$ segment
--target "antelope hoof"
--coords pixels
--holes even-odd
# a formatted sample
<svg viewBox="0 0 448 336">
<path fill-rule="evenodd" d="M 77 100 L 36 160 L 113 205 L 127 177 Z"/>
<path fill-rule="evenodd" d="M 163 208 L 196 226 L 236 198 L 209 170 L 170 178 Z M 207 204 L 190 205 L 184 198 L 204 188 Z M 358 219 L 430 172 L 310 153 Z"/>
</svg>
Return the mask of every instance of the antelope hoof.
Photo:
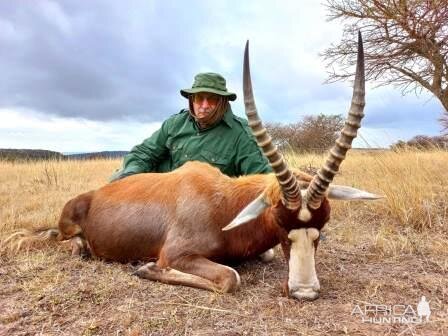
<svg viewBox="0 0 448 336">
<path fill-rule="evenodd" d="M 150 262 L 146 264 L 137 269 L 136 271 L 131 274 L 134 275 L 135 275 L 141 278 L 146 278 L 148 277 L 148 273 L 154 273 L 152 272 L 156 271 L 157 267 L 155 262 Z"/>
<path fill-rule="evenodd" d="M 270 262 L 274 259 L 275 255 L 273 248 L 270 249 L 259 255 L 260 260 L 266 263 Z"/>
<path fill-rule="evenodd" d="M 318 298 L 320 293 L 312 288 L 302 288 L 304 289 L 299 289 L 295 291 L 290 292 L 290 296 L 291 296 L 294 298 L 301 300 L 305 300 L 312 301 Z"/>
</svg>

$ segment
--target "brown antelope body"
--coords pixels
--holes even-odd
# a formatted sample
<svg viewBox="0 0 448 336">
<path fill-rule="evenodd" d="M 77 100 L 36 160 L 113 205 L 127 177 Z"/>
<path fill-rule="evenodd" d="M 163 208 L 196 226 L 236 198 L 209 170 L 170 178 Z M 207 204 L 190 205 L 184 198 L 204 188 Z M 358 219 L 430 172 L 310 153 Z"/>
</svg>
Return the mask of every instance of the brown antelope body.
<svg viewBox="0 0 448 336">
<path fill-rule="evenodd" d="M 144 260 L 150 262 L 135 272 L 138 276 L 171 284 L 178 284 L 225 292 L 236 290 L 240 284 L 239 274 L 226 263 L 256 257 L 280 243 L 288 263 L 287 291 L 289 295 L 298 298 L 315 299 L 321 289 L 316 275 L 314 258 L 320 231 L 331 216 L 328 198 L 347 199 L 377 199 L 376 195 L 348 187 L 330 185 L 360 125 L 364 103 L 364 82 L 362 44 L 360 39 L 359 44 L 357 72 L 352 103 L 348 119 L 325 164 L 314 178 L 288 168 L 282 157 L 277 151 L 258 117 L 253 97 L 250 78 L 247 45 L 245 54 L 244 77 L 244 91 L 247 117 L 256 139 L 274 170 L 272 174 L 230 178 L 208 164 L 191 161 L 173 172 L 162 174 L 150 173 L 131 176 L 74 198 L 65 205 L 59 223 L 59 240 L 71 239 L 75 243 L 75 253 L 87 247 L 93 255 L 104 259 L 125 262 L 136 260 Z"/>
</svg>

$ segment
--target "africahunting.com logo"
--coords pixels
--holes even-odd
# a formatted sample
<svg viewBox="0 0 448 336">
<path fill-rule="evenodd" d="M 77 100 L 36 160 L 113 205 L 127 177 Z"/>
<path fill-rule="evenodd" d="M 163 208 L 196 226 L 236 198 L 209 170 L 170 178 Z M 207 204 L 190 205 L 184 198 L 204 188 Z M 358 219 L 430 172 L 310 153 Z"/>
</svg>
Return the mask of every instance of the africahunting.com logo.
<svg viewBox="0 0 448 336">
<path fill-rule="evenodd" d="M 355 305 L 350 315 L 359 317 L 363 323 L 382 324 L 393 324 L 397 323 L 404 324 L 420 324 L 424 322 L 428 322 L 431 314 L 429 303 L 431 301 L 426 301 L 426 297 L 422 296 L 420 301 L 416 306 L 416 310 L 412 305 L 404 304 L 389 305 L 379 304 L 373 304 Z"/>
</svg>

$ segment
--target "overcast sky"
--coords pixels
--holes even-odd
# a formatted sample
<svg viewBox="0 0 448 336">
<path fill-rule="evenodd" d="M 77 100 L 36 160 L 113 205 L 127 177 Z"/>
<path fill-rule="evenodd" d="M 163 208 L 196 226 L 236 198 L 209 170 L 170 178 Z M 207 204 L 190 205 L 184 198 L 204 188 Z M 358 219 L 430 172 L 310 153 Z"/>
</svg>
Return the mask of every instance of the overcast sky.
<svg viewBox="0 0 448 336">
<path fill-rule="evenodd" d="M 318 1 L 236 1 L 150 1 L 78 1 L 0 1 L 0 148 L 20 148 L 45 149 L 67 152 L 113 150 L 128 150 L 155 131 L 165 118 L 185 107 L 187 102 L 179 93 L 179 89 L 190 87 L 196 73 L 206 71 L 220 72 L 226 77 L 229 90 L 238 94 L 238 100 L 232 105 L 235 114 L 243 116 L 242 89 L 242 58 L 245 41 L 249 38 L 253 82 L 257 106 L 264 121 L 289 123 L 300 120 L 304 115 L 327 114 L 346 114 L 351 99 L 351 82 L 323 84 L 328 75 L 319 54 L 342 37 L 341 22 L 326 22 L 326 8 Z M 437 135 L 441 128 L 437 120 L 442 110 L 440 103 L 428 94 L 403 96 L 391 87 L 372 89 L 374 83 L 368 85 L 366 114 L 356 147 L 386 146 L 400 139 L 406 140 L 418 134 Z"/>
</svg>

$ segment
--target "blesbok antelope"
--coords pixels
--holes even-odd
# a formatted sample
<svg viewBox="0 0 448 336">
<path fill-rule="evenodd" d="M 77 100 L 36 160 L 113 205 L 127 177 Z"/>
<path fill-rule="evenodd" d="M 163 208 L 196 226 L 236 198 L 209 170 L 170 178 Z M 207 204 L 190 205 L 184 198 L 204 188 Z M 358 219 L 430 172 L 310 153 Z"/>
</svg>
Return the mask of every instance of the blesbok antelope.
<svg viewBox="0 0 448 336">
<path fill-rule="evenodd" d="M 351 107 L 344 127 L 326 162 L 314 178 L 297 170 L 291 170 L 273 144 L 258 116 L 253 95 L 249 67 L 248 43 L 245 48 L 243 77 L 245 107 L 250 126 L 260 147 L 272 166 L 274 173 L 230 178 L 208 164 L 197 162 L 188 162 L 178 169 L 168 173 L 150 173 L 134 175 L 111 183 L 97 190 L 84 193 L 69 201 L 64 207 L 59 221 L 58 240 L 71 240 L 75 255 L 87 248 L 93 256 L 109 260 L 123 262 L 142 260 L 149 261 L 135 272 L 141 278 L 223 292 L 235 291 L 240 285 L 240 278 L 237 271 L 225 264 L 255 257 L 280 243 L 288 264 L 287 294 L 298 299 L 317 299 L 320 287 L 315 268 L 315 254 L 321 230 L 330 217 L 329 198 L 349 200 L 356 199 L 376 199 L 380 196 L 349 187 L 330 185 L 356 134 L 363 116 L 364 98 L 364 63 L 362 41 L 359 35 L 357 70 Z"/>
</svg>

